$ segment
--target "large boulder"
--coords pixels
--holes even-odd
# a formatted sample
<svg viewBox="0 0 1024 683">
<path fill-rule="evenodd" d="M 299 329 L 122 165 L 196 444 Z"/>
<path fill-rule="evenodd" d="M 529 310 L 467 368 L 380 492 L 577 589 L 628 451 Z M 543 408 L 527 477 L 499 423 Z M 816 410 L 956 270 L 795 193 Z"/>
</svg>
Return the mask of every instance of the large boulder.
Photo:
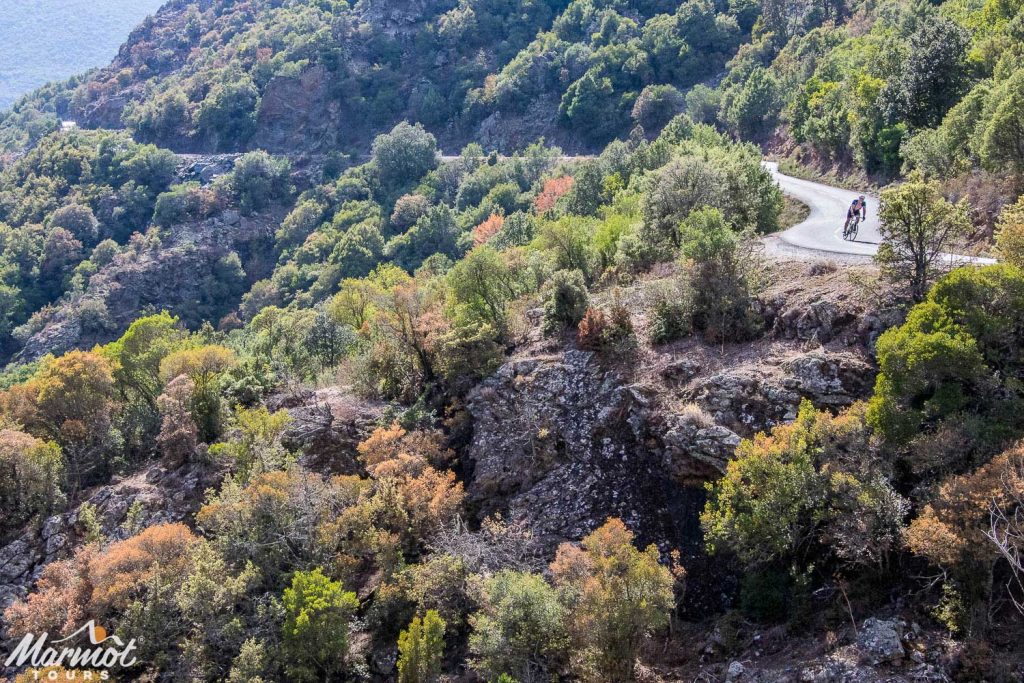
<svg viewBox="0 0 1024 683">
<path fill-rule="evenodd" d="M 882 620 L 871 616 L 865 621 L 858 635 L 858 647 L 871 664 L 876 665 L 885 663 L 900 664 L 906 654 L 902 642 L 902 624 L 895 620 Z"/>
</svg>

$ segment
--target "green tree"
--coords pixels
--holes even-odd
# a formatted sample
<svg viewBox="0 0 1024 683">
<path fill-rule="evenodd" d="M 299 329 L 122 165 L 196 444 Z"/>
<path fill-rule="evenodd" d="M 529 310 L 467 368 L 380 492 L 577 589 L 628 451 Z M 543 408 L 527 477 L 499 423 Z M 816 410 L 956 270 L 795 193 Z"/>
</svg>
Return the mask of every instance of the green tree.
<svg viewBox="0 0 1024 683">
<path fill-rule="evenodd" d="M 233 196 L 237 199 L 242 210 L 249 213 L 261 210 L 268 206 L 271 202 L 288 198 L 291 193 L 291 164 L 285 159 L 272 156 L 261 150 L 245 153 L 236 160 L 228 182 Z"/>
<path fill-rule="evenodd" d="M 920 28 L 910 37 L 908 57 L 902 62 L 898 75 L 888 83 L 880 98 L 891 119 L 901 119 L 914 127 L 933 127 L 939 124 L 946 113 L 966 92 L 969 76 L 967 52 L 971 39 L 967 31 L 948 19 L 937 17 L 932 17 L 920 23 Z"/>
<path fill-rule="evenodd" d="M 414 617 L 408 628 L 402 631 L 398 640 L 399 657 L 397 664 L 399 683 L 434 683 L 440 676 L 444 647 L 445 622 L 435 610 L 428 610 L 422 618 Z"/>
<path fill-rule="evenodd" d="M 500 254 L 489 246 L 485 245 L 473 250 L 455 264 L 446 276 L 447 290 L 450 309 L 457 315 L 466 315 L 473 319 L 488 323 L 496 330 L 503 332 L 505 327 L 507 303 L 522 294 L 522 288 Z"/>
<path fill-rule="evenodd" d="M 592 142 L 605 142 L 611 136 L 621 118 L 611 79 L 600 75 L 599 69 L 591 68 L 567 89 L 561 100 L 560 112 L 571 125 Z"/>
<path fill-rule="evenodd" d="M 401 266 L 409 271 L 413 271 L 429 256 L 439 253 L 455 259 L 460 257 L 462 252 L 457 239 L 457 228 L 454 214 L 449 206 L 442 204 L 433 207 L 423 216 L 407 232 L 392 239 L 386 246 L 385 253 Z"/>
<path fill-rule="evenodd" d="M 746 136 L 757 138 L 763 137 L 773 129 L 777 123 L 782 104 L 780 97 L 780 85 L 771 73 L 762 67 L 756 67 L 736 90 L 724 112 L 724 117 L 735 130 Z"/>
<path fill-rule="evenodd" d="M 480 609 L 469 618 L 473 630 L 469 640 L 472 667 L 488 680 L 493 680 L 502 674 L 512 674 L 524 681 L 546 680 L 561 669 L 568 653 L 568 635 L 566 631 L 566 611 L 556 590 L 537 574 L 504 570 L 482 583 L 479 597 Z"/>
<path fill-rule="evenodd" d="M 0 432 L 0 539 L 5 540 L 11 532 L 19 530 L 22 524 L 38 515 L 46 515 L 59 506 L 63 498 L 61 491 L 64 468 L 63 456 L 57 443 L 43 441 L 18 430 L 3 428 Z"/>
<path fill-rule="evenodd" d="M 708 550 L 713 553 L 730 548 L 750 568 L 786 568 L 795 561 L 801 570 L 812 563 L 823 563 L 833 556 L 852 564 L 883 566 L 890 552 L 899 545 L 902 519 L 907 510 L 906 502 L 894 492 L 876 462 L 869 457 L 868 438 L 862 404 L 837 417 L 815 410 L 809 401 L 803 400 L 796 420 L 741 442 L 722 479 L 708 484 L 709 498 L 701 517 Z"/>
<path fill-rule="evenodd" d="M 670 85 L 652 85 L 644 88 L 634 104 L 631 115 L 635 122 L 644 127 L 645 131 L 655 132 L 665 125 L 676 115 L 682 112 L 686 104 L 683 95 L 674 87 Z"/>
<path fill-rule="evenodd" d="M 380 135 L 374 140 L 372 148 L 372 157 L 383 184 L 389 188 L 398 188 L 417 181 L 438 164 L 436 139 L 419 124 L 412 125 L 404 121 L 398 124 L 387 134 Z"/>
<path fill-rule="evenodd" d="M 740 340 L 750 337 L 760 326 L 752 306 L 750 277 L 751 259 L 741 238 L 733 232 L 718 209 L 706 208 L 694 211 L 683 223 L 681 229 L 683 254 L 690 262 L 693 297 L 693 325 L 713 341 Z"/>
<path fill-rule="evenodd" d="M 1004 261 L 1020 268 L 1024 268 L 1024 196 L 1014 204 L 1006 207 L 1001 212 L 997 223 L 995 239 L 1000 258 Z"/>
<path fill-rule="evenodd" d="M 225 82 L 215 84 L 195 112 L 194 119 L 197 131 L 219 150 L 230 151 L 243 147 L 256 130 L 256 114 L 260 98 L 258 90 L 250 77 L 242 76 L 235 78 L 226 78 Z"/>
<path fill-rule="evenodd" d="M 988 169 L 995 171 L 1008 168 L 1019 175 L 1024 174 L 1024 69 L 1019 69 L 993 93 L 992 97 L 997 103 L 991 115 L 981 127 L 981 143 L 980 147 L 982 164 Z"/>
<path fill-rule="evenodd" d="M 385 243 L 380 228 L 379 219 L 371 219 L 357 223 L 346 230 L 338 241 L 331 255 L 331 261 L 340 264 L 341 270 L 340 277 L 361 277 L 367 275 L 381 262 L 385 249 Z"/>
<path fill-rule="evenodd" d="M 1017 322 L 1024 313 L 1024 272 L 1009 264 L 1000 264 L 978 268 L 959 268 L 936 283 L 926 301 L 912 308 L 905 323 L 884 333 L 877 342 L 877 354 L 880 370 L 867 417 L 875 429 L 889 440 L 902 444 L 927 434 L 940 434 L 941 440 L 924 440 L 925 450 L 939 451 L 947 441 L 954 461 L 962 462 L 975 450 L 987 451 L 1018 435 L 1024 423 L 1021 417 L 1021 391 L 1017 382 L 1024 368 L 1023 338 Z M 926 461 L 941 460 L 931 453 L 912 453 L 913 458 Z M 975 437 L 956 447 L 966 431 Z"/>
<path fill-rule="evenodd" d="M 328 680 L 344 671 L 349 647 L 348 629 L 351 621 L 359 606 L 355 593 L 344 591 L 340 582 L 329 579 L 319 567 L 309 571 L 296 571 L 289 588 L 285 589 L 282 599 L 284 613 L 282 652 L 288 674 L 293 680 L 314 682 Z"/>
<path fill-rule="evenodd" d="M 886 276 L 894 282 L 906 286 L 915 301 L 922 301 L 930 285 L 938 275 L 947 270 L 952 257 L 947 253 L 971 230 L 966 203 L 952 204 L 943 196 L 939 182 L 926 180 L 918 173 L 914 173 L 903 183 L 882 192 L 879 211 L 881 242 L 875 259 Z"/>
</svg>

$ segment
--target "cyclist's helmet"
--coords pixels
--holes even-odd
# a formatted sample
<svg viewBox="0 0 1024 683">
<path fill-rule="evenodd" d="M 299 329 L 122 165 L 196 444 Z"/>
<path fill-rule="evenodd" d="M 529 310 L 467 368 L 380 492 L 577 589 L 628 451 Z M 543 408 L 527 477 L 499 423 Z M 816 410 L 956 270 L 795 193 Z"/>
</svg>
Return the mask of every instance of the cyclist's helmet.
<svg viewBox="0 0 1024 683">
<path fill-rule="evenodd" d="M 865 195 L 860 195 L 860 200 L 863 201 L 866 199 Z"/>
</svg>

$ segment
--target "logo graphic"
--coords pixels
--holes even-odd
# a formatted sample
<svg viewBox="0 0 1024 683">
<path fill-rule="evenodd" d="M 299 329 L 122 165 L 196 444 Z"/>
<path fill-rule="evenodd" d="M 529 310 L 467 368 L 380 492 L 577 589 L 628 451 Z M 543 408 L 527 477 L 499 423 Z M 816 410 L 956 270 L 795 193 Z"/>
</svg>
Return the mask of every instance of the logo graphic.
<svg viewBox="0 0 1024 683">
<path fill-rule="evenodd" d="M 132 654 L 137 648 L 135 639 L 131 639 L 127 644 L 115 635 L 108 635 L 105 628 L 90 620 L 73 633 L 60 639 L 49 641 L 49 634 L 45 632 L 38 635 L 27 632 L 5 661 L 7 667 L 18 667 L 27 666 L 32 669 L 59 667 L 74 669 L 82 668 L 100 670 L 101 681 L 109 678 L 108 669 L 115 667 L 131 667 L 138 661 Z M 50 676 L 40 676 L 37 670 L 37 679 L 46 681 Z M 87 643 L 83 642 L 82 634 L 87 634 Z"/>
</svg>

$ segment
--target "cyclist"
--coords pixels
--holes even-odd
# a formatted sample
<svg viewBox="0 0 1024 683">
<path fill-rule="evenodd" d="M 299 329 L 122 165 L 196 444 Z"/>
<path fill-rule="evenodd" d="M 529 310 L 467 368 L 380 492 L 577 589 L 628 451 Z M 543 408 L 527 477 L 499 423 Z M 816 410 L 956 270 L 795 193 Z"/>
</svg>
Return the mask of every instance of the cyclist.
<svg viewBox="0 0 1024 683">
<path fill-rule="evenodd" d="M 844 237 L 847 235 L 849 228 L 851 222 L 855 216 L 859 216 L 860 220 L 864 220 L 866 217 L 866 199 L 864 195 L 861 195 L 854 200 L 849 208 L 844 226 Z"/>
</svg>

